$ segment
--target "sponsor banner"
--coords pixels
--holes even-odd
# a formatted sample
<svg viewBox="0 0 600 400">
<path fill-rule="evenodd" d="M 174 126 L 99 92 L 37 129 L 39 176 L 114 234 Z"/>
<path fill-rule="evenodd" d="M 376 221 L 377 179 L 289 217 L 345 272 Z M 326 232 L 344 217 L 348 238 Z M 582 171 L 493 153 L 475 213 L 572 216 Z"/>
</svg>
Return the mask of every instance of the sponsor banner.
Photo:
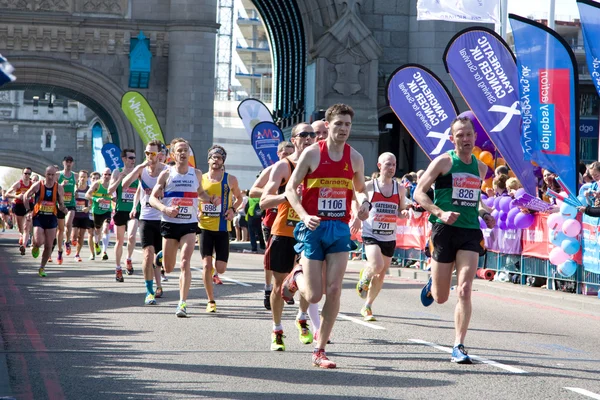
<svg viewBox="0 0 600 400">
<path fill-rule="evenodd" d="M 484 245 L 487 250 L 495 252 L 499 252 L 498 237 L 500 232 L 500 228 L 495 228 L 491 229 L 482 229 L 484 240 Z"/>
<path fill-rule="evenodd" d="M 397 69 L 392 75 L 388 82 L 387 91 L 389 105 L 410 134 L 428 157 L 432 159 L 445 152 L 454 149 L 454 145 L 450 142 L 450 124 L 457 115 L 457 108 L 450 94 L 439 78 L 423 66 L 412 64 L 407 64 Z"/>
<path fill-rule="evenodd" d="M 587 64 L 593 83 L 600 96 L 600 43 L 598 43 L 598 37 L 600 37 L 600 4 L 592 0 L 577 0 L 579 11 Z"/>
<path fill-rule="evenodd" d="M 533 195 L 537 195 L 537 181 L 531 163 L 524 159 L 522 149 L 514 144 L 520 142 L 521 122 L 521 109 L 519 103 L 519 79 L 515 60 L 507 45 L 494 31 L 481 27 L 475 27 L 461 31 L 451 39 L 444 53 L 444 61 L 446 69 L 468 105 L 493 143 L 528 193 Z"/>
<path fill-rule="evenodd" d="M 558 34 L 545 26 L 525 18 L 510 14 L 509 18 L 513 31 L 518 70 L 522 113 L 522 143 L 525 157 L 535 162 L 541 167 L 552 171 L 560 176 L 571 193 L 576 193 L 578 178 L 577 172 L 578 118 L 577 102 L 578 76 L 574 55 L 570 48 Z"/>
<path fill-rule="evenodd" d="M 7 59 L 0 54 L 0 87 L 7 83 L 14 82 L 17 78 L 12 74 L 14 71 L 14 67 L 9 63 Z"/>
<path fill-rule="evenodd" d="M 532 257 L 548 260 L 550 250 L 554 247 L 549 241 L 549 230 L 547 222 L 548 214 L 542 213 L 536 213 L 534 216 L 534 222 L 530 227 L 522 231 L 522 255 Z"/>
<path fill-rule="evenodd" d="M 252 130 L 251 139 L 252 145 L 264 169 L 280 160 L 277 155 L 278 144 L 283 141 L 283 134 L 279 128 L 272 122 L 259 122 Z"/>
<path fill-rule="evenodd" d="M 505 230 L 500 230 L 498 246 L 499 252 L 504 254 L 519 255 L 522 253 L 522 229 L 507 229 Z"/>
<path fill-rule="evenodd" d="M 251 99 L 246 99 L 241 102 L 238 107 L 238 114 L 242 121 L 249 137 L 251 137 L 254 128 L 261 122 L 269 122 L 274 123 L 273 118 L 271 113 L 264 103 L 259 100 L 250 98 Z"/>
<path fill-rule="evenodd" d="M 154 112 L 152 108 L 142 94 L 134 91 L 129 91 L 124 94 L 121 101 L 122 110 L 139 135 L 144 145 L 153 140 L 158 140 L 165 144 L 165 142 L 162 131 Z"/>
<path fill-rule="evenodd" d="M 594 138 L 598 139 L 599 135 L 599 122 L 597 117 L 580 117 L 579 124 L 579 134 L 580 138 Z"/>
<path fill-rule="evenodd" d="M 428 220 L 429 213 L 423 213 L 417 218 L 412 212 L 409 218 L 397 218 L 396 233 L 396 247 L 403 249 L 417 249 L 424 251 L 426 247 L 427 241 L 430 235 L 431 225 Z"/>
<path fill-rule="evenodd" d="M 93 158 L 94 170 L 100 172 L 107 167 L 102 153 L 103 144 L 102 126 L 97 122 L 92 128 L 92 154 Z"/>
<path fill-rule="evenodd" d="M 500 23 L 499 10 L 499 1 L 497 0 L 417 0 L 417 20 L 443 20 L 457 22 L 461 22 L 496 23 Z"/>
<path fill-rule="evenodd" d="M 102 147 L 101 152 L 104 159 L 107 167 L 113 171 L 118 168 L 123 168 L 124 166 L 123 162 L 121 158 L 121 149 L 113 143 L 107 143 Z"/>
<path fill-rule="evenodd" d="M 584 215 L 582 221 L 582 259 L 584 270 L 593 273 L 600 274 L 600 231 L 599 227 L 600 223 L 600 218 L 597 218 Z"/>
</svg>

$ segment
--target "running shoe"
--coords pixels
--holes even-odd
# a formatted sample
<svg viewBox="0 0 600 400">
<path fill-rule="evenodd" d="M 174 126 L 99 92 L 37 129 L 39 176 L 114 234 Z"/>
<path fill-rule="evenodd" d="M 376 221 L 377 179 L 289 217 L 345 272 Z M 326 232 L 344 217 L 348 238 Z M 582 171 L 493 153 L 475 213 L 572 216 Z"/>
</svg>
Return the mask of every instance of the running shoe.
<svg viewBox="0 0 600 400">
<path fill-rule="evenodd" d="M 296 274 L 302 272 L 302 267 L 298 264 L 288 275 L 284 280 L 282 286 L 281 291 L 281 295 L 284 301 L 288 302 L 293 298 L 295 293 L 298 289 L 297 285 L 295 281 Z"/>
<path fill-rule="evenodd" d="M 270 290 L 265 290 L 264 295 L 264 306 L 267 310 L 271 310 L 270 297 L 272 291 Z"/>
<path fill-rule="evenodd" d="M 38 271 L 38 275 L 41 277 L 45 277 L 47 276 L 44 268 L 42 267 L 40 267 Z"/>
<path fill-rule="evenodd" d="M 96 255 L 92 254 L 89 256 L 89 260 L 91 261 L 95 260 L 95 256 Z"/>
<path fill-rule="evenodd" d="M 156 305 L 157 303 L 155 299 L 155 295 L 148 293 L 145 299 L 145 305 Z"/>
<path fill-rule="evenodd" d="M 457 363 L 460 364 L 472 364 L 472 361 L 467 352 L 465 349 L 463 344 L 459 344 L 459 345 L 453 347 L 451 362 Z"/>
<path fill-rule="evenodd" d="M 207 302 L 206 311 L 208 313 L 216 313 L 217 311 L 217 309 L 216 302 L 212 301 Z"/>
<path fill-rule="evenodd" d="M 30 247 L 32 243 L 32 238 L 31 235 L 28 239 L 26 246 L 26 247 Z"/>
<path fill-rule="evenodd" d="M 153 267 L 155 268 L 158 267 L 162 268 L 163 266 L 163 253 L 161 249 L 155 256 Z"/>
<path fill-rule="evenodd" d="M 21 246 L 23 245 L 23 241 L 22 237 L 19 237 L 19 242 L 18 240 L 19 246 Z"/>
<path fill-rule="evenodd" d="M 76 262 L 82 262 L 82 260 L 79 254 L 76 254 L 74 258 Z"/>
<path fill-rule="evenodd" d="M 166 276 L 165 271 L 162 267 L 161 270 L 161 280 L 162 282 L 166 282 L 168 281 L 168 277 Z"/>
<path fill-rule="evenodd" d="M 295 303 L 295 301 L 293 297 L 285 302 L 287 303 L 285 304 L 290 305 L 294 305 Z"/>
<path fill-rule="evenodd" d="M 118 282 L 124 282 L 124 280 L 122 270 L 116 270 L 115 279 Z"/>
<path fill-rule="evenodd" d="M 312 361 L 313 366 L 328 369 L 336 368 L 336 364 L 327 358 L 325 351 L 323 349 L 319 349 L 314 351 L 313 350 Z"/>
<path fill-rule="evenodd" d="M 21 256 L 25 255 L 26 250 L 25 246 L 21 245 L 19 247 L 20 254 L 23 255 Z"/>
<path fill-rule="evenodd" d="M 31 253 L 33 257 L 33 258 L 37 258 L 39 255 L 40 251 L 39 247 L 32 247 L 31 249 Z M 22 251 L 21 252 L 22 256 L 24 254 L 25 248 L 26 247 L 21 246 Z"/>
<path fill-rule="evenodd" d="M 132 264 L 132 260 L 128 259 L 126 261 L 126 271 L 127 275 L 133 275 L 134 273 L 134 269 Z"/>
<path fill-rule="evenodd" d="M 176 316 L 182 318 L 186 318 L 187 316 L 186 304 L 187 303 L 183 302 L 179 304 L 176 312 Z"/>
<path fill-rule="evenodd" d="M 63 253 L 62 251 L 58 251 L 57 261 L 58 265 L 62 265 L 63 263 Z"/>
<path fill-rule="evenodd" d="M 360 312 L 363 317 L 364 321 L 376 321 L 376 319 L 373 315 L 371 307 L 365 306 L 363 306 Z"/>
<path fill-rule="evenodd" d="M 71 244 L 73 247 L 77 247 L 78 244 L 77 240 L 73 240 L 72 239 Z"/>
<path fill-rule="evenodd" d="M 49 263 L 53 263 L 53 261 L 51 257 L 49 257 L 47 262 Z"/>
<path fill-rule="evenodd" d="M 273 331 L 272 336 L 271 351 L 285 351 L 285 345 L 283 339 L 285 337 L 282 330 L 278 330 L 280 331 Z"/>
<path fill-rule="evenodd" d="M 214 284 L 218 285 L 222 285 L 223 283 L 218 274 L 214 274 L 212 278 Z"/>
<path fill-rule="evenodd" d="M 163 295 L 163 291 L 162 287 L 158 286 L 155 291 L 155 298 L 161 298 Z"/>
<path fill-rule="evenodd" d="M 65 244 L 65 251 L 67 256 L 69 256 L 71 253 L 71 243 L 70 241 L 66 241 Z"/>
<path fill-rule="evenodd" d="M 430 276 L 428 283 L 422 289 L 420 298 L 423 305 L 423 306 L 427 307 L 431 305 L 434 301 L 434 299 L 431 293 L 432 279 Z"/>
<path fill-rule="evenodd" d="M 98 243 L 95 243 L 95 249 L 96 255 L 100 255 L 101 251 L 101 249 Z"/>
<path fill-rule="evenodd" d="M 298 329 L 299 333 L 299 339 L 301 343 L 306 344 L 311 344 L 313 341 L 313 335 L 306 320 L 296 320 L 296 325 Z"/>
<path fill-rule="evenodd" d="M 359 279 L 356 286 L 356 290 L 360 298 L 365 299 L 367 296 L 368 292 L 370 283 L 370 279 L 368 279 L 365 275 L 364 277 L 366 268 L 364 268 L 360 270 Z"/>
<path fill-rule="evenodd" d="M 106 261 L 107 259 L 108 261 L 108 256 L 106 252 L 104 252 L 102 256 L 102 260 Z"/>
</svg>

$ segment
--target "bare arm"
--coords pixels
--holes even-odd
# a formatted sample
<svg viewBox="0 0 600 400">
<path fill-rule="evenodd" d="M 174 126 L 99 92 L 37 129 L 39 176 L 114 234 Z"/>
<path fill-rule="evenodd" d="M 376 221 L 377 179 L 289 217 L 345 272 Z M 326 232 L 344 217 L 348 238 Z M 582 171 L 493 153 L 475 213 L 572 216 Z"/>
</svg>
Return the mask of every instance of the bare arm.
<svg viewBox="0 0 600 400">
<path fill-rule="evenodd" d="M 160 194 L 163 192 L 170 170 L 163 170 L 158 177 L 157 182 L 153 189 L 149 198 L 149 202 L 152 207 L 170 216 L 171 217 L 175 217 L 177 214 L 177 209 L 174 207 L 166 207 L 159 198 Z M 173 210 L 175 210 L 175 215 L 171 215 Z M 170 210 L 172 212 L 166 212 Z"/>
<path fill-rule="evenodd" d="M 62 185 L 58 185 L 57 192 L 57 198 L 58 208 L 65 214 L 69 213 L 64 204 L 64 188 Z"/>
<path fill-rule="evenodd" d="M 243 196 L 239 187 L 238 181 L 236 177 L 234 176 L 229 175 L 229 184 L 232 192 L 235 198 L 235 200 L 233 204 L 232 203 L 232 207 L 235 211 L 241 205 L 243 200 Z"/>
<path fill-rule="evenodd" d="M 22 196 L 23 202 L 26 208 L 29 202 L 26 200 L 33 196 L 38 192 L 42 181 L 38 181 L 29 188 Z"/>
<path fill-rule="evenodd" d="M 280 186 L 289 176 L 289 169 L 287 161 L 279 161 L 270 168 L 270 174 L 264 190 L 260 188 L 260 192 L 262 193 L 259 204 L 261 209 L 263 210 L 275 207 L 286 201 L 285 193 L 281 194 L 277 193 Z"/>
<path fill-rule="evenodd" d="M 98 187 L 100 183 L 99 179 L 98 181 L 94 182 L 90 188 L 88 190 L 85 195 L 85 196 L 88 200 L 93 201 L 93 193 L 96 192 Z"/>
<path fill-rule="evenodd" d="M 359 207 L 356 216 L 362 221 L 368 218 L 371 205 L 368 201 L 364 173 L 364 158 L 354 149 L 352 149 L 351 157 L 352 165 L 354 171 L 353 180 L 354 193 L 358 207 Z"/>
<path fill-rule="evenodd" d="M 140 179 L 142 170 L 146 167 L 147 163 L 147 161 L 146 161 L 134 168 L 132 172 L 130 172 L 127 176 L 123 178 L 122 183 L 123 187 L 129 187 L 136 179 Z"/>
<path fill-rule="evenodd" d="M 249 192 L 249 197 L 254 198 L 259 198 L 261 197 L 268 182 L 272 171 L 274 167 L 277 163 L 271 166 L 270 166 L 263 170 L 253 185 Z"/>
<path fill-rule="evenodd" d="M 319 148 L 311 146 L 303 152 L 286 186 L 285 192 L 285 196 L 300 218 L 309 229 L 313 230 L 317 228 L 320 223 L 320 218 L 317 216 L 310 216 L 303 207 L 297 189 L 299 187 L 306 175 L 317 167 L 320 160 Z"/>
<path fill-rule="evenodd" d="M 6 194 L 7 198 L 18 198 L 22 195 L 18 195 L 17 196 L 16 191 L 19 185 L 20 186 L 20 181 L 16 181 L 7 192 Z"/>
<path fill-rule="evenodd" d="M 488 206 L 484 204 L 480 196 L 479 207 L 479 215 L 485 222 L 487 227 L 491 229 L 495 226 L 496 222 L 494 218 L 490 214 L 492 210 Z M 482 161 L 478 161 L 479 172 L 481 180 L 484 180 L 488 167 Z"/>
<path fill-rule="evenodd" d="M 115 169 L 112 174 L 110 182 L 107 190 L 109 194 L 110 193 L 114 193 L 125 176 L 125 174 L 117 169 Z M 123 186 L 126 187 L 128 186 Z"/>
<path fill-rule="evenodd" d="M 433 201 L 428 197 L 426 193 L 431 187 L 438 177 L 450 171 L 452 164 L 452 162 L 449 155 L 445 154 L 434 159 L 420 179 L 414 193 L 414 199 L 418 204 L 431 214 L 443 220 L 441 217 L 445 213 L 438 206 L 434 205 Z M 453 219 L 449 224 L 455 222 L 458 217 L 458 213 L 452 213 L 456 214 Z"/>
</svg>

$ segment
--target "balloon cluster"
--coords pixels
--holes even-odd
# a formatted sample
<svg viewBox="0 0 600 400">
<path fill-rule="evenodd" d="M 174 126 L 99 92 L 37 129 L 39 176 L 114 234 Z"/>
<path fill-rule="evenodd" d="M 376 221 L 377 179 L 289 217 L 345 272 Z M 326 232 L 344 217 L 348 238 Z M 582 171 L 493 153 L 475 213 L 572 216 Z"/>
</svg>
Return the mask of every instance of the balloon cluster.
<svg viewBox="0 0 600 400">
<path fill-rule="evenodd" d="M 508 196 L 488 197 L 482 193 L 482 197 L 484 204 L 493 209 L 491 214 L 496 221 L 496 225 L 500 230 L 515 229 L 527 229 L 534 223 L 534 216 L 529 213 L 523 213 L 519 207 L 515 205 L 512 197 Z M 485 222 L 480 217 L 480 227 L 485 230 Z M 525 189 L 519 189 L 518 194 Z"/>
<path fill-rule="evenodd" d="M 582 227 L 580 222 L 576 219 L 578 211 L 575 207 L 561 201 L 560 208 L 560 212 L 549 215 L 547 222 L 549 230 L 549 240 L 555 247 L 549 252 L 549 259 L 551 263 L 557 266 L 557 272 L 564 277 L 570 277 L 577 271 L 577 264 L 571 257 L 579 251 L 580 247 L 580 243 L 578 239 Z"/>
</svg>

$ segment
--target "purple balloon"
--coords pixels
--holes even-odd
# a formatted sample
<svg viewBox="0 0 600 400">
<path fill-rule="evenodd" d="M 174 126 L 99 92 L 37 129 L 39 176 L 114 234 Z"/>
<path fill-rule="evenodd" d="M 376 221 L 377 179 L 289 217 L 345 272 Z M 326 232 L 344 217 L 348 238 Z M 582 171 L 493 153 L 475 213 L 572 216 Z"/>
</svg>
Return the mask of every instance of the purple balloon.
<svg viewBox="0 0 600 400">
<path fill-rule="evenodd" d="M 516 224 L 515 226 L 514 221 L 508 221 L 508 218 L 507 220 L 507 229 L 517 229 Z"/>
<path fill-rule="evenodd" d="M 522 229 L 526 229 L 530 227 L 534 221 L 534 216 L 531 214 L 527 214 L 520 212 L 516 215 L 515 220 L 516 221 L 514 221 L 517 228 Z"/>
<path fill-rule="evenodd" d="M 508 214 L 504 211 L 502 209 L 499 213 L 498 218 L 500 221 L 506 221 Z"/>
<path fill-rule="evenodd" d="M 513 199 L 509 196 L 502 196 L 499 203 L 500 209 L 506 213 L 508 213 L 510 209 L 510 204 L 512 200 Z"/>
<path fill-rule="evenodd" d="M 491 215 L 497 222 L 498 220 L 499 211 L 496 209 L 495 209 L 491 212 Z"/>
<path fill-rule="evenodd" d="M 509 210 L 507 218 L 507 223 L 510 225 L 517 226 L 514 224 L 516 215 L 520 212 L 520 209 L 516 207 L 514 207 Z M 513 229 L 515 228 L 510 228 Z"/>
<path fill-rule="evenodd" d="M 506 221 L 500 220 L 498 224 L 499 228 L 499 229 L 504 230 L 508 229 L 508 225 L 507 225 Z"/>
<path fill-rule="evenodd" d="M 515 198 L 517 198 L 526 193 L 524 188 L 521 188 L 517 190 L 515 194 Z"/>
<path fill-rule="evenodd" d="M 486 200 L 488 198 L 487 194 L 483 193 L 481 195 L 481 199 L 484 200 Z"/>
<path fill-rule="evenodd" d="M 480 226 L 481 229 L 487 229 L 487 226 L 484 220 L 482 219 L 484 218 L 478 217 L 479 218 Z"/>
<path fill-rule="evenodd" d="M 493 208 L 494 202 L 495 197 L 491 197 L 484 200 L 483 201 L 488 207 Z"/>
<path fill-rule="evenodd" d="M 500 203 L 501 197 L 496 197 L 495 196 L 493 205 L 495 209 L 499 211 L 501 210 L 500 205 Z"/>
</svg>

